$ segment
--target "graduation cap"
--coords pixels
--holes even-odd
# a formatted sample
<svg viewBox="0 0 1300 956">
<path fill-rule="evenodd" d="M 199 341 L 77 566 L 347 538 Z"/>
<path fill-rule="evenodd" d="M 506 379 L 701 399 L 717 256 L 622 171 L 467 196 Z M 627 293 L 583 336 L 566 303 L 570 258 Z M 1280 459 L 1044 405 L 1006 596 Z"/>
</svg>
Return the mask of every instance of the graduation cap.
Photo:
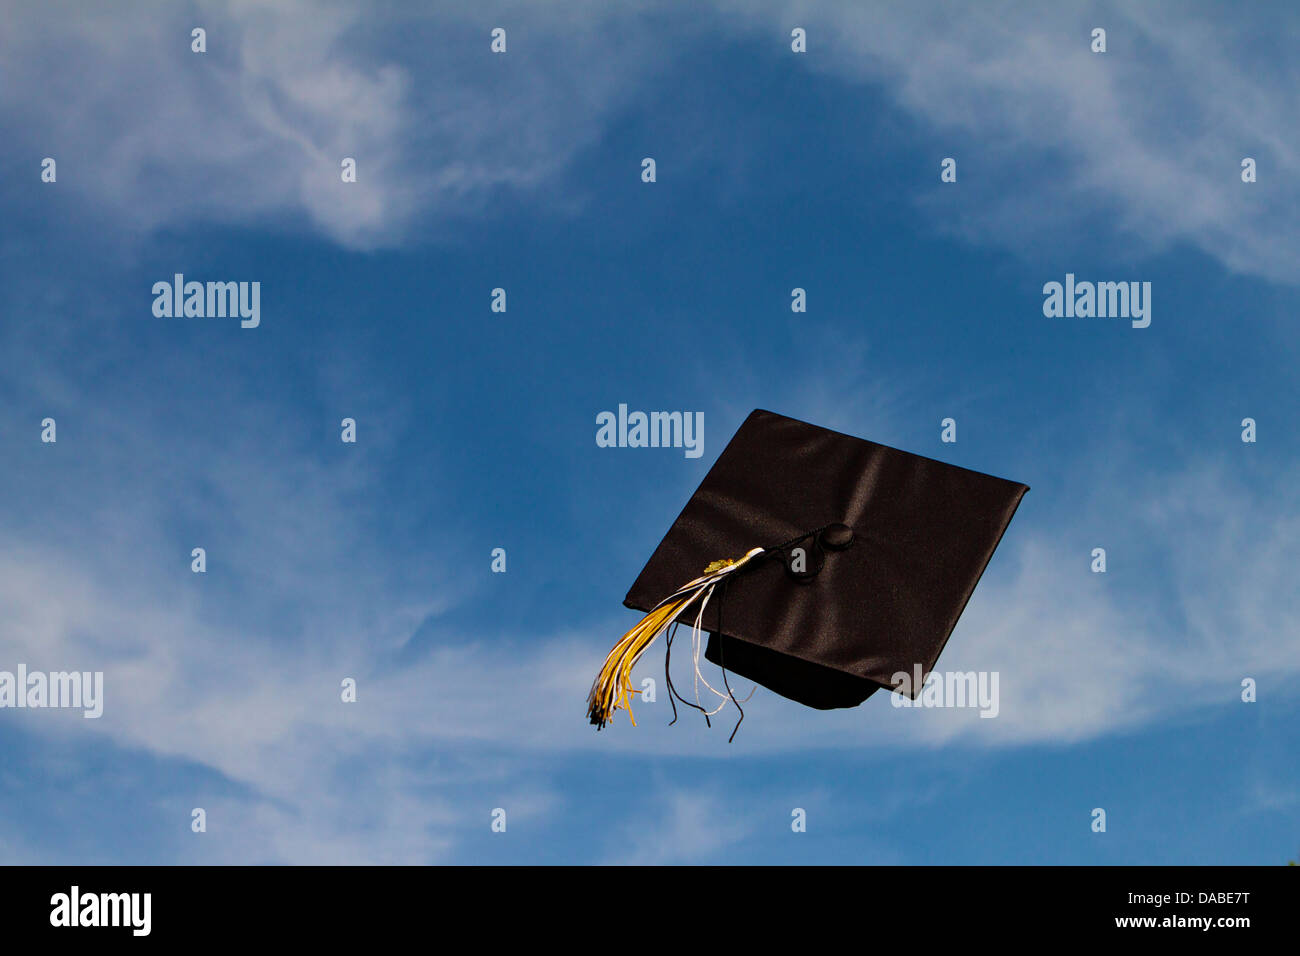
<svg viewBox="0 0 1300 956">
<path fill-rule="evenodd" d="M 744 716 L 727 675 L 730 670 L 806 706 L 822 709 L 858 706 L 878 688 L 901 689 L 914 699 L 947 641 L 1028 486 L 825 429 L 764 410 L 754 410 L 732 438 L 636 579 L 623 603 L 646 614 L 611 650 L 590 690 L 587 716 L 600 729 L 619 708 L 628 710 L 632 667 L 659 635 L 665 632 L 668 649 L 665 672 L 676 722 L 676 699 L 711 716 L 732 702 Z M 695 671 L 693 702 L 679 694 L 667 669 L 678 625 L 689 627 Z M 714 687 L 698 668 L 704 634 L 709 634 L 704 657 L 722 668 L 721 688 Z"/>
</svg>

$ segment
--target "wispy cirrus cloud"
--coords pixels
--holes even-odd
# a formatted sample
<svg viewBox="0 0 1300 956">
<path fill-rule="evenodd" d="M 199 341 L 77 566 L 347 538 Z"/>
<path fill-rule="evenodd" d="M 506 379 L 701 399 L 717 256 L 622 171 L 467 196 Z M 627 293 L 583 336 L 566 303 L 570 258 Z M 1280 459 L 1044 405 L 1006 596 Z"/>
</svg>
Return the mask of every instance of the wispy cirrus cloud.
<svg viewBox="0 0 1300 956">
<path fill-rule="evenodd" d="M 1069 249 L 1090 226 L 1132 257 L 1184 243 L 1239 272 L 1294 284 L 1300 231 L 1289 211 L 1299 201 L 1300 153 L 1288 93 L 1300 78 L 1287 51 L 1300 36 L 1300 18 L 1280 6 L 1247 21 L 1205 4 L 1102 4 L 1084 8 L 1011 2 L 963 7 L 925 3 L 889 6 L 829 0 L 719 1 L 702 12 L 654 2 L 611 8 L 580 2 L 561 7 L 441 5 L 434 11 L 366 11 L 348 5 L 213 1 L 188 10 L 129 5 L 59 17 L 57 6 L 14 6 L 0 49 L 8 65 L 0 105 L 35 164 L 44 154 L 62 158 L 60 183 L 119 221 L 145 231 L 202 221 L 285 227 L 286 217 L 353 249 L 386 246 L 420 235 L 442 235 L 456 219 L 491 208 L 502 196 L 529 197 L 563 216 L 565 203 L 582 203 L 580 190 L 560 200 L 551 187 L 635 100 L 635 91 L 692 44 L 762 36 L 794 69 L 829 74 L 880 92 L 960 163 L 956 191 L 909 187 L 931 228 L 1041 256 L 1044 243 Z M 488 52 L 488 30 L 505 25 L 513 44 L 502 58 Z M 795 24 L 809 30 L 809 53 L 789 55 L 789 31 Z M 199 24 L 209 32 L 209 53 L 191 54 L 188 31 Z M 358 159 L 359 181 L 343 188 L 338 166 L 345 155 Z M 1247 155 L 1259 162 L 1259 183 L 1242 184 L 1239 163 Z M 1089 52 L 1090 30 L 1108 29 L 1108 53 Z M 398 28 L 408 42 L 377 41 L 382 24 Z M 113 81 L 81 84 L 82 71 Z"/>
<path fill-rule="evenodd" d="M 721 795 L 694 788 L 662 787 L 653 792 L 651 819 L 633 818 L 614 842 L 608 863 L 630 865 L 681 865 L 713 860 L 746 837 L 755 828 L 755 821 L 745 817 Z"/>
<path fill-rule="evenodd" d="M 1300 228 L 1288 211 L 1300 200 L 1300 138 L 1291 117 L 1290 94 L 1300 77 L 1289 49 L 1300 39 L 1300 20 L 1290 8 L 1271 8 L 1260 21 L 1237 18 L 1220 5 L 1179 3 L 1059 5 L 1007 2 L 955 6 L 935 3 L 861 4 L 846 0 L 777 0 L 759 5 L 719 0 L 731 23 L 747 25 L 778 43 L 797 25 L 810 31 L 806 68 L 878 87 L 942 147 L 925 179 L 937 183 L 941 156 L 958 157 L 958 193 L 917 187 L 914 198 L 935 227 L 977 242 L 994 241 L 1027 255 L 1042 256 L 1041 243 L 1074 249 L 1081 232 L 1138 256 L 1180 244 L 1199 249 L 1234 271 L 1290 283 L 1299 281 Z M 1239 162 L 1249 155 L 1259 163 L 1259 182 L 1243 184 Z M 1091 30 L 1107 30 L 1107 53 L 1091 53 Z"/>
<path fill-rule="evenodd" d="M 110 220 L 119 237 L 201 222 L 316 232 L 350 249 L 388 248 L 412 236 L 445 233 L 450 223 L 486 209 L 502 194 L 534 195 L 600 134 L 609 111 L 654 63 L 647 36 L 594 4 L 578 4 L 553 15 L 524 4 L 501 12 L 515 37 L 507 57 L 489 52 L 491 22 L 474 3 L 440 4 L 436 10 L 368 9 L 340 2 L 209 0 L 188 7 L 133 3 L 93 9 L 79 4 L 9 5 L 0 53 L 7 67 L 0 108 L 35 176 L 42 156 L 59 161 L 59 186 L 91 204 L 85 212 Z M 357 182 L 344 185 L 339 177 L 345 156 L 357 162 Z M 191 51 L 191 29 L 206 29 L 207 53 Z"/>
</svg>

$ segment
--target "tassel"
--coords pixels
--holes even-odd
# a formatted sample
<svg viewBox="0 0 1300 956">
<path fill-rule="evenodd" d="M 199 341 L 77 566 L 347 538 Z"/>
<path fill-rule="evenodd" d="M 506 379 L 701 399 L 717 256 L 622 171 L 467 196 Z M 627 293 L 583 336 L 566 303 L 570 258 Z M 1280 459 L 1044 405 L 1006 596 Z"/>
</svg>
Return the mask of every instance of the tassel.
<svg viewBox="0 0 1300 956">
<path fill-rule="evenodd" d="M 739 559 L 714 561 L 706 567 L 703 574 L 680 588 L 662 601 L 624 635 L 608 654 L 591 688 L 588 699 L 588 716 L 592 724 L 601 729 L 610 722 L 616 709 L 626 709 L 632 724 L 636 724 L 629 700 L 631 672 L 641 655 L 680 614 L 698 602 L 700 607 L 692 630 L 694 645 L 698 648 L 703 612 L 718 583 L 769 549 L 755 548 Z"/>
</svg>

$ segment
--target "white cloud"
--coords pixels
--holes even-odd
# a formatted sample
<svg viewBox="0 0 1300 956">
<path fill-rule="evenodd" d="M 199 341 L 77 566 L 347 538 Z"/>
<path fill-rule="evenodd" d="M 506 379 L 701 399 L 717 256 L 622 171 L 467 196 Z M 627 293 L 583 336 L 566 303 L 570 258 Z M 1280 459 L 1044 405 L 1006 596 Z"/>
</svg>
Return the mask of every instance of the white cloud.
<svg viewBox="0 0 1300 956">
<path fill-rule="evenodd" d="M 128 4 L 102 8 L 11 5 L 0 50 L 7 67 L 0 106 L 27 151 L 59 161 L 59 187 L 92 200 L 91 212 L 110 215 L 121 227 L 148 230 L 195 220 L 257 224 L 276 214 L 307 215 L 316 226 L 343 243 L 363 246 L 401 225 L 416 185 L 400 173 L 394 136 L 412 120 L 407 114 L 408 72 L 392 64 L 358 65 L 341 40 L 359 16 L 336 5 L 246 3 L 206 5 L 201 12 Z M 362 154 L 363 176 L 355 188 L 343 189 L 338 172 L 342 156 Z M 198 23 L 208 30 L 209 54 L 190 52 L 190 29 Z"/>
<path fill-rule="evenodd" d="M 201 222 L 286 228 L 304 224 L 348 248 L 366 249 L 398 243 L 427 224 L 446 232 L 449 220 L 476 213 L 503 190 L 529 191 L 553 178 L 576 152 L 599 135 L 605 113 L 653 60 L 641 49 L 648 42 L 631 23 L 599 34 L 524 6 L 510 16 L 518 50 L 495 60 L 488 49 L 488 30 L 474 4 L 441 4 L 432 16 L 391 7 L 384 13 L 351 4 L 297 0 L 210 0 L 194 10 L 135 2 L 102 7 L 10 4 L 0 44 L 6 82 L 0 85 L 0 112 L 36 171 L 43 155 L 59 161 L 58 187 L 90 201 L 81 215 L 107 216 L 117 236 Z M 190 51 L 190 30 L 200 24 L 207 30 L 208 53 Z M 357 183 L 340 183 L 342 158 L 357 159 Z M 390 28 L 382 43 L 377 38 L 381 22 Z M 587 12 L 596 21 L 606 15 L 593 6 Z"/>
<path fill-rule="evenodd" d="M 677 865 L 719 860 L 719 855 L 745 838 L 754 829 L 754 821 L 738 813 L 734 804 L 714 792 L 703 792 L 698 788 L 662 787 L 652 794 L 650 818 L 629 821 L 612 848 L 608 863 L 631 865 Z"/>
<path fill-rule="evenodd" d="M 1170 3 L 1066 5 L 1011 3 L 897 5 L 776 0 L 758 4 L 719 0 L 734 20 L 782 41 L 793 23 L 809 29 L 809 53 L 799 59 L 807 68 L 881 86 L 899 107 L 922 122 L 942 149 L 933 160 L 933 189 L 918 191 L 918 199 L 939 227 L 977 241 L 992 240 L 1033 255 L 1046 239 L 1071 252 L 1084 225 L 1099 226 L 1109 247 L 1141 253 L 1185 243 L 1244 273 L 1295 283 L 1300 227 L 1288 211 L 1296 205 L 1300 154 L 1289 93 L 1300 76 L 1284 45 L 1263 42 L 1261 32 L 1294 37 L 1296 20 L 1280 8 L 1256 11 L 1264 18 L 1235 18 L 1229 10 Z M 950 154 L 958 158 L 960 201 L 938 187 L 939 158 Z M 1257 159 L 1262 176 L 1255 186 L 1241 183 L 1239 162 L 1245 155 Z M 1094 55 L 1089 48 L 1091 29 L 1099 25 L 1108 30 L 1108 53 Z"/>
<path fill-rule="evenodd" d="M 408 41 L 378 44 L 379 15 L 339 3 L 212 2 L 193 12 L 124 5 L 63 15 L 52 5 L 13 7 L 0 47 L 6 67 L 0 111 L 31 154 L 61 157 L 60 189 L 74 190 L 123 223 L 147 230 L 199 220 L 274 225 L 301 221 L 346 246 L 365 249 L 444 231 L 456 218 L 480 212 L 505 190 L 561 209 L 575 198 L 548 190 L 582 148 L 597 141 L 619 111 L 691 42 L 722 44 L 757 32 L 792 69 L 825 72 L 878 88 L 960 162 L 957 193 L 936 186 L 913 193 L 933 227 L 975 240 L 1004 243 L 1032 256 L 1073 253 L 1084 235 L 1098 235 L 1125 260 L 1178 243 L 1193 246 L 1240 272 L 1294 283 L 1300 231 L 1294 217 L 1300 161 L 1289 93 L 1300 77 L 1285 44 L 1259 35 L 1294 36 L 1294 20 L 1283 10 L 1259 10 L 1244 22 L 1223 11 L 1172 4 L 1068 6 L 1018 3 L 959 5 L 717 0 L 706 16 L 661 3 L 544 7 L 508 3 L 495 13 L 512 30 L 511 53 L 494 59 L 487 51 L 487 15 L 473 4 L 441 5 L 432 13 L 388 11 L 389 27 Z M 189 28 L 198 21 L 208 26 L 209 54 L 189 52 Z M 786 55 L 793 23 L 810 30 L 810 52 Z M 359 183 L 344 188 L 338 176 L 342 156 L 358 158 Z M 1260 182 L 1241 184 L 1238 163 L 1247 154 L 1259 162 Z M 1099 24 L 1108 29 L 1109 53 L 1089 52 L 1089 30 Z"/>
</svg>

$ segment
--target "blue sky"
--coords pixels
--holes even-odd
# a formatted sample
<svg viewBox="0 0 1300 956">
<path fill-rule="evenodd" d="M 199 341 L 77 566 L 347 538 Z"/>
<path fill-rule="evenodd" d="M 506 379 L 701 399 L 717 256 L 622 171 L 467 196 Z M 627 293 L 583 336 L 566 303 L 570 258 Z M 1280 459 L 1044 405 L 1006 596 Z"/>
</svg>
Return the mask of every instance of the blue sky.
<svg viewBox="0 0 1300 956">
<path fill-rule="evenodd" d="M 729 863 L 1280 863 L 1299 854 L 1300 446 L 1295 437 L 1300 154 L 1293 115 L 1295 13 L 1196 5 L 982 5 L 976 10 L 761 1 L 744 4 L 449 4 L 436 13 L 283 3 L 11 9 L 0 49 L 1 196 L 0 321 L 0 669 L 104 670 L 105 715 L 0 709 L 0 861 L 26 863 Z M 586 689 L 606 651 L 637 618 L 620 600 L 739 422 L 758 406 L 1032 486 L 943 655 L 941 668 L 1000 672 L 1001 712 L 895 710 L 882 693 L 855 710 L 816 713 L 759 690 L 739 735 L 686 718 L 670 729 L 664 698 L 596 735 L 584 720 Z M 261 281 L 262 323 L 153 317 L 151 286 L 179 271 L 194 279 Z M 1043 317 L 1042 285 L 1065 276 L 1152 283 L 1152 323 Z M 596 447 L 596 414 L 616 407 L 704 412 L 704 453 Z M 357 158 L 358 183 L 339 183 L 341 157 Z M 208 53 L 190 52 L 192 27 L 208 29 Z M 507 54 L 487 50 L 495 26 L 507 28 Z M 1108 29 L 1106 54 L 1088 51 L 1094 26 Z M 357 444 L 339 441 L 341 418 L 357 419 Z M 790 312 L 791 288 L 807 289 L 808 313 Z M 339 680 L 358 680 L 357 703 L 339 701 Z M 1089 572 L 1092 548 L 1107 548 L 1107 573 Z M 938 181 L 946 156 L 958 159 L 958 183 Z M 808 29 L 808 53 L 789 50 L 795 26 Z M 490 573 L 492 548 L 507 549 L 507 573 Z M 1240 181 L 1244 156 L 1258 160 L 1258 183 Z M 44 156 L 57 159 L 57 183 L 39 181 Z M 44 417 L 57 419 L 57 444 L 39 441 Z M 958 420 L 958 442 L 939 441 L 944 417 Z M 202 546 L 209 570 L 191 574 L 190 549 Z M 790 832 L 793 807 L 808 811 L 807 833 Z M 494 287 L 507 289 L 508 312 L 489 311 Z M 658 182 L 640 182 L 644 156 L 656 158 Z M 1242 418 L 1258 421 L 1258 442 L 1240 441 Z M 207 810 L 207 833 L 190 832 L 193 807 Z M 489 831 L 495 807 L 507 809 L 507 833 Z M 1240 702 L 1245 677 L 1258 681 L 1258 702 Z M 1107 809 L 1107 832 L 1091 832 L 1094 807 Z M 658 644 L 638 672 L 660 674 Z"/>
</svg>

